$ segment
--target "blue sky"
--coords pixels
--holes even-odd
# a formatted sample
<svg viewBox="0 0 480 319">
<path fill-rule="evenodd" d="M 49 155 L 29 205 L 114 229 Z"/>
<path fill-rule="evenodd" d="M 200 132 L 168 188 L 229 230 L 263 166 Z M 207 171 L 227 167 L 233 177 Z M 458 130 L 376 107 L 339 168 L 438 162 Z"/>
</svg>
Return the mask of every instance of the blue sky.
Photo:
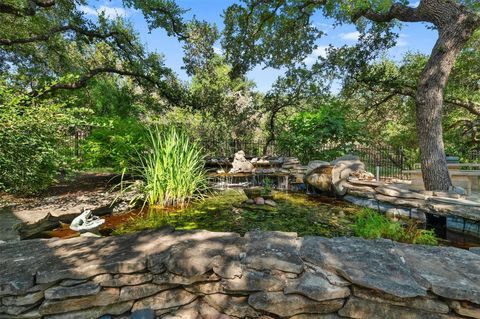
<svg viewBox="0 0 480 319">
<path fill-rule="evenodd" d="M 183 62 L 183 54 L 182 45 L 174 38 L 168 37 L 163 30 L 155 30 L 149 33 L 141 12 L 122 8 L 120 1 L 116 0 L 91 0 L 88 6 L 81 7 L 85 13 L 94 18 L 98 11 L 103 11 L 110 16 L 120 15 L 131 21 L 149 50 L 161 53 L 165 56 L 166 64 L 176 72 L 182 80 L 189 81 L 186 73 L 182 70 Z M 400 36 L 396 47 L 392 48 L 388 54 L 398 61 L 407 51 L 430 53 L 437 36 L 436 31 L 427 29 L 426 25 L 418 23 L 404 24 L 399 32 Z M 328 34 L 318 41 L 318 48 L 311 56 L 307 58 L 305 62 L 313 62 L 317 55 L 322 55 L 328 45 L 340 46 L 346 44 L 355 44 L 358 35 L 354 26 L 344 26 L 333 28 L 332 21 L 327 20 L 319 15 L 315 15 L 312 22 Z M 176 0 L 181 7 L 191 10 L 186 14 L 187 18 L 194 15 L 200 20 L 205 20 L 215 24 L 222 30 L 223 22 L 222 13 L 228 6 L 237 1 L 229 0 Z M 257 89 L 264 92 L 268 90 L 281 71 L 270 69 L 264 69 L 260 66 L 249 72 L 248 77 L 257 83 Z M 412 6 L 417 5 L 413 2 Z"/>
</svg>

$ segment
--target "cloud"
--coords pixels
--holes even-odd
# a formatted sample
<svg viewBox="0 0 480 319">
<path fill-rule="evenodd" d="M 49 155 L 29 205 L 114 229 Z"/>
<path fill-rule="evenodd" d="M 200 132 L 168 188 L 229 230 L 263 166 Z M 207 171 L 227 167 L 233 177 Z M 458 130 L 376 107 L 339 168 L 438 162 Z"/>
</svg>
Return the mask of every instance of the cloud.
<svg viewBox="0 0 480 319">
<path fill-rule="evenodd" d="M 323 57 L 324 59 L 327 55 L 327 48 L 328 50 L 329 46 L 318 46 L 317 48 L 313 50 L 313 51 L 310 55 L 305 58 L 303 62 L 307 65 L 311 66 L 312 65 L 317 61 L 318 57 Z"/>
<path fill-rule="evenodd" d="M 416 2 L 409 3 L 409 6 L 412 7 L 418 7 L 420 3 L 420 1 L 416 1 Z"/>
<path fill-rule="evenodd" d="M 399 39 L 398 37 L 396 45 L 399 47 L 406 47 L 408 45 L 408 41 L 405 39 L 409 37 L 408 36 L 407 34 L 399 34 Z"/>
<path fill-rule="evenodd" d="M 118 7 L 110 7 L 103 5 L 98 8 L 98 9 L 90 6 L 84 5 L 82 5 L 78 7 L 80 11 L 87 15 L 93 16 L 97 16 L 101 13 L 103 12 L 107 18 L 112 19 L 119 17 L 123 17 L 127 16 L 127 12 L 124 8 Z"/>
<path fill-rule="evenodd" d="M 360 35 L 361 34 L 357 31 L 353 31 L 355 32 L 341 33 L 340 35 L 341 39 L 349 41 L 357 41 Z"/>
</svg>

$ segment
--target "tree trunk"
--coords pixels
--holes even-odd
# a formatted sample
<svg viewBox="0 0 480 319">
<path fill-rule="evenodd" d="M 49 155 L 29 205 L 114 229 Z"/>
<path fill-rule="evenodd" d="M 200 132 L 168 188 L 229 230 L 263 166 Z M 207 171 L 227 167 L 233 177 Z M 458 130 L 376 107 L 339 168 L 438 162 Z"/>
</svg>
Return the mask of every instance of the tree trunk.
<svg viewBox="0 0 480 319">
<path fill-rule="evenodd" d="M 466 21 L 459 18 L 456 22 L 452 21 L 448 26 L 439 28 L 439 37 L 433 49 L 430 57 L 420 76 L 416 97 L 416 124 L 421 158 L 422 172 L 424 184 L 426 190 L 448 190 L 452 185 L 451 179 L 448 171 L 443 140 L 442 118 L 444 91 L 450 74 L 456 59 L 464 46 L 473 33 L 474 28 L 468 25 Z"/>
</svg>

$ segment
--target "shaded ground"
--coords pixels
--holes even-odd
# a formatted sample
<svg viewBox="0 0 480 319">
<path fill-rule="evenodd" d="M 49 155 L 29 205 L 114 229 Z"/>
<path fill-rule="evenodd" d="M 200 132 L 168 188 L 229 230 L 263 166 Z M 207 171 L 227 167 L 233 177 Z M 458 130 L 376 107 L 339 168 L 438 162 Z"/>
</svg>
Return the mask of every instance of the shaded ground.
<svg viewBox="0 0 480 319">
<path fill-rule="evenodd" d="M 128 207 L 122 199 L 116 200 L 117 195 L 109 191 L 116 182 L 114 174 L 81 174 L 73 180 L 63 181 L 36 196 L 16 196 L 5 194 L 0 194 L 0 240 L 4 241 L 17 240 L 21 238 L 28 238 L 34 236 L 41 231 L 58 227 L 62 223 L 68 223 L 85 209 L 91 209 L 97 215 L 103 215 L 118 211 L 125 211 Z"/>
</svg>

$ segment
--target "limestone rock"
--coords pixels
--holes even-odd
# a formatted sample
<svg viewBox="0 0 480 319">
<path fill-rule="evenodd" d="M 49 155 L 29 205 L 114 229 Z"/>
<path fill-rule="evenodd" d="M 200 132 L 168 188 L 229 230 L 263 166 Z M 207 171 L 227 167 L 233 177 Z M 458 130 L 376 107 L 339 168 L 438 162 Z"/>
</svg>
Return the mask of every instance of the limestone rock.
<svg viewBox="0 0 480 319">
<path fill-rule="evenodd" d="M 259 313 L 248 304 L 248 298 L 246 297 L 231 296 L 223 294 L 212 294 L 204 297 L 205 302 L 207 302 L 210 306 L 214 308 L 220 312 L 227 315 L 242 318 L 249 317 L 256 318 L 259 316 Z"/>
<path fill-rule="evenodd" d="M 254 203 L 257 205 L 264 205 L 265 203 L 265 202 L 264 198 L 260 197 L 256 197 L 255 199 L 254 197 Z"/>
<path fill-rule="evenodd" d="M 98 294 L 90 296 L 85 297 L 73 298 L 61 300 L 47 300 L 41 304 L 40 309 L 39 307 L 40 314 L 45 315 L 56 314 L 86 309 L 98 306 L 106 306 L 114 304 L 118 302 L 119 292 L 118 288 L 106 288 L 108 289 L 101 290 Z"/>
<path fill-rule="evenodd" d="M 241 276 L 243 271 L 243 265 L 240 260 L 239 255 L 240 254 L 236 255 L 239 251 L 235 248 L 233 252 L 226 251 L 226 254 L 224 255 L 215 256 L 212 261 L 213 271 L 218 275 L 223 278 L 228 278 L 230 279 Z"/>
<path fill-rule="evenodd" d="M 446 298 L 456 300 L 466 300 L 480 305 L 480 256 L 461 249 L 450 247 L 439 247 L 402 244 L 398 243 L 396 249 L 402 256 L 408 265 L 411 265 L 415 272 L 420 277 L 427 281 L 430 286 L 431 291 L 437 295 Z"/>
<path fill-rule="evenodd" d="M 406 318 L 413 319 L 453 319 L 454 317 L 447 315 L 423 311 L 418 309 L 413 309 L 387 304 L 364 300 L 352 296 L 341 310 L 340 308 L 339 314 L 343 317 L 373 319 L 383 319 L 387 318 L 392 319 L 402 319 Z"/>
<path fill-rule="evenodd" d="M 0 317 L 1 319 L 2 315 L 6 317 L 7 318 L 15 318 L 18 316 L 22 317 L 23 315 L 22 314 L 26 313 L 34 307 L 34 305 L 20 306 L 4 306 L 0 305 Z"/>
<path fill-rule="evenodd" d="M 244 151 L 241 150 L 234 154 L 234 160 L 232 164 L 232 169 L 228 172 L 231 173 L 250 173 L 253 169 L 254 168 L 253 164 L 246 159 Z"/>
<path fill-rule="evenodd" d="M 243 274 L 241 278 L 222 280 L 222 286 L 224 287 L 225 291 L 237 293 L 247 292 L 262 291 L 282 291 L 285 286 L 285 281 L 278 277 L 269 273 L 265 272 L 257 271 L 253 270 L 249 270 Z"/>
<path fill-rule="evenodd" d="M 286 294 L 300 294 L 317 301 L 321 301 L 335 299 L 339 299 L 347 297 L 350 295 L 350 289 L 346 287 L 342 287 L 333 285 L 322 276 L 321 275 L 309 272 L 305 272 L 303 276 L 298 279 L 289 281 L 289 283 L 283 292 Z"/>
<path fill-rule="evenodd" d="M 298 274 L 302 272 L 304 268 L 303 262 L 299 256 L 299 252 L 300 242 L 297 237 L 296 233 L 270 232 L 249 232 L 245 234 L 245 239 L 247 239 L 247 249 L 245 262 L 248 267 L 259 270 L 278 270 Z"/>
<path fill-rule="evenodd" d="M 312 314 L 318 314 L 334 312 L 338 311 L 344 305 L 344 300 L 340 299 L 325 301 L 320 301 L 322 302 L 312 300 L 301 295 L 292 294 L 286 295 L 282 292 L 259 292 L 250 295 L 248 301 L 252 307 L 258 310 L 264 311 L 283 317 L 290 317 L 299 314 L 309 313 Z"/>
<path fill-rule="evenodd" d="M 67 280 L 62 280 L 59 285 L 63 287 L 70 287 L 85 283 L 87 282 L 87 279 L 79 280 L 69 279 L 65 279 Z M 108 274 L 104 274 L 109 276 L 111 276 Z M 101 274 L 100 276 L 102 276 Z"/>
<path fill-rule="evenodd" d="M 192 232 L 188 232 L 189 238 L 169 248 L 170 258 L 164 263 L 169 272 L 187 277 L 191 277 L 204 274 L 213 269 L 213 257 L 227 254 L 232 257 L 237 256 L 241 251 L 242 240 L 239 238 L 239 234 L 202 231 L 195 231 L 192 236 Z"/>
<path fill-rule="evenodd" d="M 198 307 L 201 318 L 210 319 L 232 319 L 229 315 L 222 314 L 217 310 L 204 301 L 200 299 Z"/>
<path fill-rule="evenodd" d="M 403 198 L 415 199 L 426 200 L 427 198 L 426 196 L 422 194 L 408 189 L 408 185 L 402 184 L 389 184 L 391 185 L 386 185 L 375 188 L 376 192 L 377 192 L 387 196 Z"/>
<path fill-rule="evenodd" d="M 107 287 L 133 286 L 138 285 L 149 282 L 153 279 L 153 275 L 149 273 L 142 273 L 138 274 L 116 274 L 111 278 L 100 282 L 101 285 Z"/>
<path fill-rule="evenodd" d="M 146 297 L 153 295 L 159 292 L 173 288 L 177 286 L 173 284 L 161 284 L 159 285 L 151 283 L 148 283 L 135 286 L 125 286 L 120 289 L 119 301 L 137 300 Z"/>
<path fill-rule="evenodd" d="M 480 318 L 480 306 L 478 305 L 474 305 L 470 303 L 466 302 L 452 301 L 450 304 L 450 306 L 457 314 L 471 318 Z"/>
<path fill-rule="evenodd" d="M 219 293 L 226 293 L 224 287 L 221 282 L 217 281 L 218 282 L 202 282 L 193 284 L 189 286 L 185 286 L 184 289 L 192 293 L 197 294 L 205 295 Z"/>
<path fill-rule="evenodd" d="M 480 255 L 480 247 L 473 247 L 469 249 L 470 252 L 475 253 L 479 255 Z"/>
<path fill-rule="evenodd" d="M 156 317 L 155 311 L 151 309 L 140 309 L 142 310 L 137 310 L 132 312 L 128 318 L 131 319 L 155 319 Z"/>
<path fill-rule="evenodd" d="M 41 300 L 43 299 L 44 295 L 43 291 L 37 291 L 39 292 L 30 293 L 25 295 L 13 296 L 7 296 L 2 298 L 0 304 L 2 304 L 8 306 L 26 306 L 35 304 Z"/>
<path fill-rule="evenodd" d="M 313 171 L 318 168 L 320 167 L 329 166 L 330 164 L 329 162 L 318 160 L 313 160 L 308 163 L 307 166 L 305 174 L 308 175 Z"/>
<path fill-rule="evenodd" d="M 341 319 L 344 317 L 341 317 L 335 313 L 330 313 L 332 314 L 301 314 L 290 317 L 290 319 Z"/>
<path fill-rule="evenodd" d="M 123 303 L 114 304 L 100 307 L 95 307 L 83 310 L 76 311 L 65 313 L 53 315 L 45 316 L 45 319 L 77 319 L 94 318 L 98 318 L 105 315 L 120 315 L 127 312 L 131 309 L 133 302 L 127 302 Z"/>
<path fill-rule="evenodd" d="M 158 284 L 168 284 L 185 285 L 189 285 L 197 282 L 216 281 L 220 279 L 216 274 L 212 274 L 210 273 L 206 274 L 187 277 L 179 275 L 174 274 L 169 272 L 162 273 L 164 274 L 155 275 L 153 279 L 153 283 Z"/>
<path fill-rule="evenodd" d="M 132 311 L 149 308 L 156 310 L 166 309 L 181 306 L 187 304 L 191 302 L 197 298 L 195 295 L 181 288 L 176 288 L 178 289 L 174 289 L 163 291 L 157 294 L 135 302 L 132 308 Z"/>
<path fill-rule="evenodd" d="M 425 311 L 437 313 L 443 313 L 445 314 L 449 312 L 449 308 L 447 304 L 437 299 L 434 299 L 430 297 L 414 298 L 401 298 L 390 295 L 377 291 L 356 286 L 353 286 L 353 293 L 355 296 L 365 300 L 368 300 L 380 303 L 384 303 L 411 308 L 418 309 Z"/>
<path fill-rule="evenodd" d="M 74 286 L 67 287 L 59 286 L 55 286 L 50 288 L 45 291 L 45 298 L 51 300 L 57 300 L 69 298 L 74 297 L 78 297 L 95 295 L 99 292 L 101 288 L 98 284 L 90 282 L 85 283 Z"/>
<path fill-rule="evenodd" d="M 305 183 L 312 186 L 321 191 L 326 192 L 330 192 L 332 189 L 332 175 L 333 165 L 321 165 L 308 172 L 305 176 Z"/>
<path fill-rule="evenodd" d="M 414 270 L 404 263 L 398 253 L 395 253 L 395 243 L 385 240 L 366 240 L 358 238 L 335 238 L 329 239 L 317 237 L 304 237 L 303 244 L 301 250 L 302 258 L 325 269 L 334 271 L 351 282 L 358 285 L 375 289 L 400 297 L 408 297 L 425 296 L 428 288 L 418 282 Z"/>
<path fill-rule="evenodd" d="M 0 318 L 4 319 L 41 319 L 42 317 L 39 312 L 38 309 L 33 309 L 26 312 L 22 312 L 21 314 L 17 315 L 3 315 L 5 314 L 1 312 L 1 308 L 2 308 L 0 305 Z"/>
<path fill-rule="evenodd" d="M 272 207 L 276 207 L 277 205 L 277 203 L 275 201 L 271 200 L 265 200 L 265 205 L 272 206 Z"/>
</svg>

